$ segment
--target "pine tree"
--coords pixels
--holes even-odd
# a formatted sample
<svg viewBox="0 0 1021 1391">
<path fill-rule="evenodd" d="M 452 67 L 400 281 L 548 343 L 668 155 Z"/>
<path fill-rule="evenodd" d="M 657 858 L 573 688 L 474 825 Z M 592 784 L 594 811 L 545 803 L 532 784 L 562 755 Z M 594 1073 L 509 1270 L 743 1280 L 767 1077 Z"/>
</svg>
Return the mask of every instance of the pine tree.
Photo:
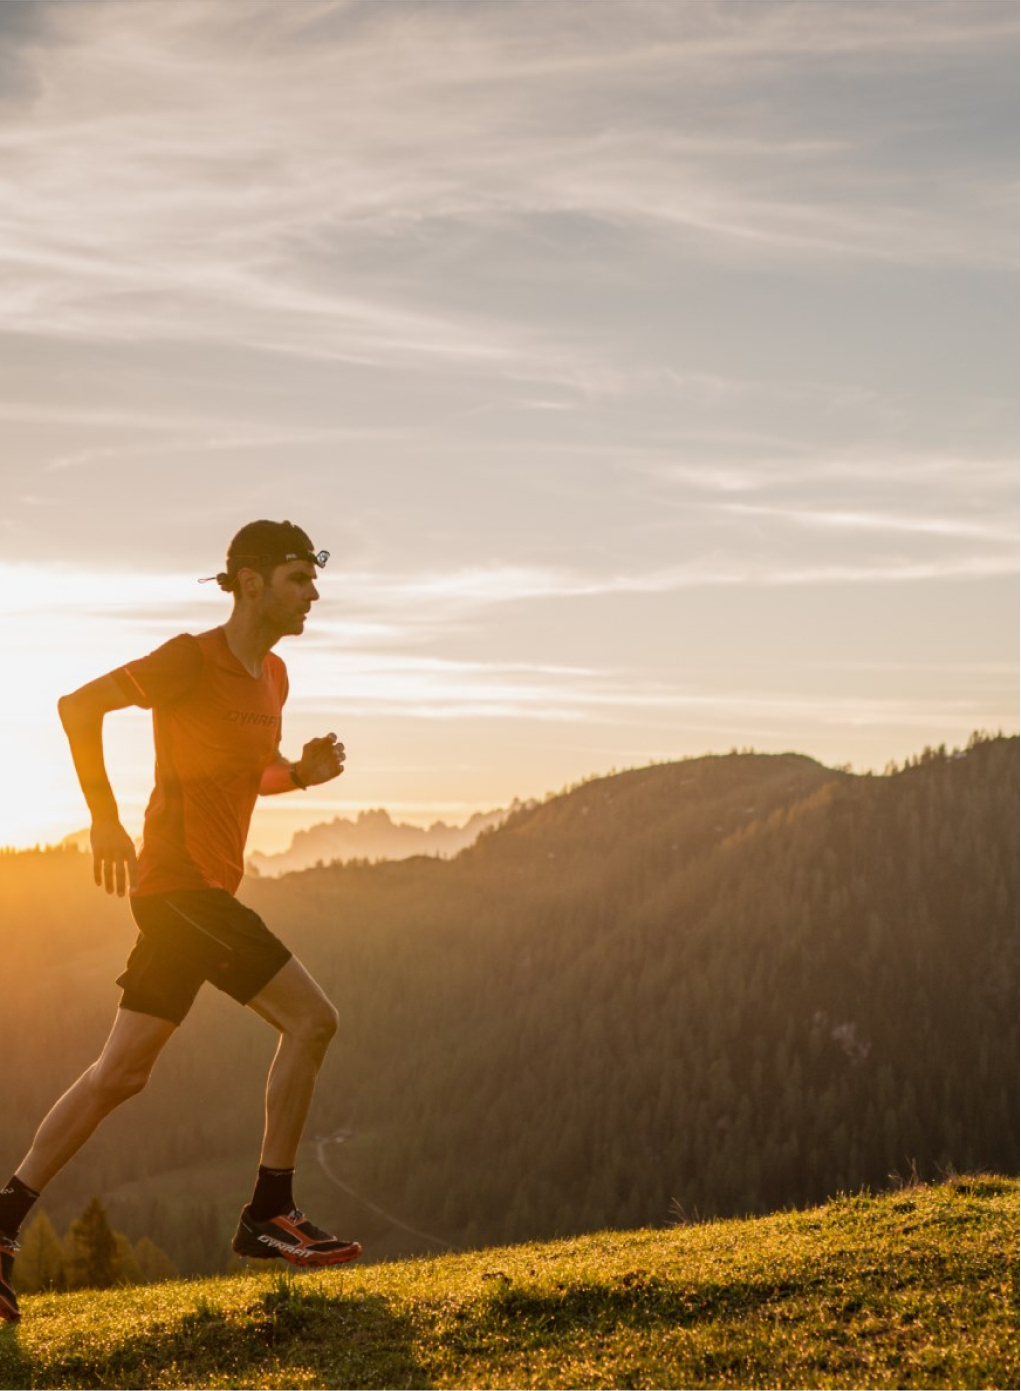
<svg viewBox="0 0 1021 1391">
<path fill-rule="evenodd" d="M 65 1262 L 63 1248 L 50 1220 L 45 1211 L 39 1210 L 32 1219 L 20 1240 L 21 1249 L 16 1262 L 16 1283 L 19 1290 L 29 1293 L 66 1288 Z"/>
<path fill-rule="evenodd" d="M 68 1284 L 74 1288 L 86 1287 L 103 1288 L 112 1285 L 117 1278 L 118 1245 L 116 1235 L 110 1225 L 105 1208 L 98 1197 L 92 1199 L 80 1217 L 72 1224 L 66 1240 Z"/>
</svg>

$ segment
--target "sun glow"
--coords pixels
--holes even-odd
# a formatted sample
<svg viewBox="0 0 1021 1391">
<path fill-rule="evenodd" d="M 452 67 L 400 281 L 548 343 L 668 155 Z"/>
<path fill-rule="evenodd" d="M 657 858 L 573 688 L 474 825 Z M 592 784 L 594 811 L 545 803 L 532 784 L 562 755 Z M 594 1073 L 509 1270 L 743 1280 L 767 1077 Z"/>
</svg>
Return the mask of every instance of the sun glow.
<svg viewBox="0 0 1021 1391">
<path fill-rule="evenodd" d="M 0 746 L 6 792 L 0 797 L 0 844 L 20 846 L 52 842 L 89 823 L 87 812 L 56 710 L 59 697 L 154 645 L 189 623 L 183 605 L 175 611 L 174 598 L 180 596 L 181 579 L 88 571 L 69 573 L 54 567 L 0 566 L 0 585 L 10 598 L 0 619 L 0 637 L 12 677 L 5 684 Z M 107 722 L 103 735 L 108 764 L 126 826 L 134 833 L 140 826 L 152 761 L 148 714 L 132 709 Z M 134 613 L 147 607 L 153 612 L 143 623 Z"/>
<path fill-rule="evenodd" d="M 602 771 L 752 744 L 763 753 L 795 748 L 827 762 L 875 769 L 916 752 L 921 742 L 964 743 L 971 731 L 1012 724 L 1013 664 L 989 660 L 981 644 L 934 688 L 926 654 L 907 661 L 886 630 L 863 630 L 866 646 L 854 648 L 854 634 L 756 674 L 718 644 L 704 644 L 699 671 L 668 647 L 656 665 L 638 662 L 642 647 L 628 647 L 634 603 L 658 604 L 659 626 L 643 619 L 652 634 L 675 612 L 671 596 L 572 594 L 555 602 L 570 605 L 570 641 L 554 637 L 552 598 L 536 599 L 529 626 L 500 593 L 474 592 L 438 585 L 417 601 L 414 571 L 405 567 L 327 574 L 305 638 L 281 644 L 293 688 L 284 716 L 283 752 L 297 758 L 305 741 L 334 730 L 348 747 L 343 781 L 288 797 L 261 799 L 253 816 L 249 849 L 278 850 L 302 827 L 379 806 L 419 825 L 440 817 L 450 821 L 543 794 Z M 51 844 L 88 825 L 88 815 L 57 714 L 58 697 L 185 631 L 200 632 L 225 621 L 230 607 L 216 587 L 195 585 L 193 571 L 161 574 L 0 564 L 0 583 L 7 600 L 0 627 L 7 672 L 0 749 L 5 776 L 0 798 L 0 845 Z M 136 836 L 152 784 L 153 754 L 149 714 L 130 708 L 108 719 L 103 730 L 107 763 L 123 823 Z M 750 606 L 769 616 L 756 592 L 746 589 L 736 613 L 748 632 Z M 819 620 L 807 599 L 801 609 L 807 623 Z M 873 680 L 859 662 L 867 657 L 878 673 Z M 568 609 L 555 613 L 567 630 Z"/>
</svg>

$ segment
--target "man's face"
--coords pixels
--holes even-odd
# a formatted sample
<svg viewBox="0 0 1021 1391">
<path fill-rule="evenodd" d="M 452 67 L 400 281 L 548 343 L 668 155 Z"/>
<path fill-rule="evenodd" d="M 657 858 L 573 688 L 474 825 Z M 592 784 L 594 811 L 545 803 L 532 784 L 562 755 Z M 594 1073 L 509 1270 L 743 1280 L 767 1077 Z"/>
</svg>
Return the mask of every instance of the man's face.
<svg viewBox="0 0 1021 1391">
<path fill-rule="evenodd" d="M 305 620 L 312 604 L 320 597 L 315 585 L 315 568 L 310 562 L 291 561 L 274 568 L 264 586 L 259 600 L 260 616 L 281 635 L 300 635 L 304 630 Z"/>
</svg>

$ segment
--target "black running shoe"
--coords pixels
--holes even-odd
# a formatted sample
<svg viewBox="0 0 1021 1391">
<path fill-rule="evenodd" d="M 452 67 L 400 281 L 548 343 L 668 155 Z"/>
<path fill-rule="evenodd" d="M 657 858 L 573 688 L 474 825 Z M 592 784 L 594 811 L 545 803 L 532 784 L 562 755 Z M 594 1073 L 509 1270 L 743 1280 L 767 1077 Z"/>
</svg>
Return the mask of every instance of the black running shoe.
<svg viewBox="0 0 1021 1391">
<path fill-rule="evenodd" d="M 20 1248 L 17 1241 L 0 1232 L 0 1319 L 16 1323 L 20 1318 L 17 1296 L 12 1283 L 14 1255 Z"/>
<path fill-rule="evenodd" d="M 238 1256 L 260 1259 L 281 1258 L 297 1266 L 318 1268 L 346 1263 L 357 1258 L 362 1249 L 359 1243 L 339 1239 L 316 1227 L 298 1210 L 263 1221 L 255 1221 L 246 1205 L 242 1212 L 231 1247 Z"/>
</svg>

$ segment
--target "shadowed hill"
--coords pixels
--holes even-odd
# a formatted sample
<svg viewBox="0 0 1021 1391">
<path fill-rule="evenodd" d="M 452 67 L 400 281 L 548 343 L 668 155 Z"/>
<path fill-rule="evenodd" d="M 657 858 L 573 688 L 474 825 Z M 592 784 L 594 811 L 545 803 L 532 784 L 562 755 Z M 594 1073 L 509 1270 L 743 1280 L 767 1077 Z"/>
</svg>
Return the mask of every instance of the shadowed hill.
<svg viewBox="0 0 1021 1391">
<path fill-rule="evenodd" d="M 516 815 L 455 859 L 336 866 L 245 885 L 243 895 L 299 953 L 339 1004 L 343 1030 L 322 1074 L 297 1191 L 317 1219 L 359 1237 L 372 1257 L 430 1249 L 405 1227 L 463 1246 L 660 1222 L 671 1209 L 711 1217 L 817 1202 L 842 1189 L 884 1185 L 890 1171 L 934 1176 L 942 1166 L 1014 1171 L 1017 1151 L 1017 739 L 991 739 L 955 756 L 933 751 L 891 776 L 849 776 L 796 755 L 708 757 L 600 778 Z M 209 990 L 160 1063 L 150 1089 L 116 1116 L 46 1196 L 60 1227 L 99 1191 L 116 1225 L 133 1239 L 148 1233 L 184 1270 L 218 1269 L 235 1211 L 247 1195 L 260 1132 L 262 1075 L 274 1042 L 263 1025 Z M 111 985 L 134 934 L 124 908 L 91 889 L 86 858 L 68 853 L 0 858 L 0 892 L 18 989 L 8 997 L 10 1068 L 0 1079 L 6 1162 L 14 1163 L 43 1105 L 75 1076 L 103 1039 L 117 995 Z"/>
<path fill-rule="evenodd" d="M 775 809 L 805 796 L 823 784 L 846 779 L 849 775 L 833 771 L 802 755 L 729 754 L 651 766 L 588 780 L 568 792 L 514 812 L 496 834 L 484 835 L 474 853 L 492 862 L 531 854 L 539 840 L 546 855 L 581 855 L 590 861 L 604 857 L 641 834 L 643 853 L 664 848 L 671 852 L 671 864 L 682 863 L 704 852 L 726 835 Z"/>
</svg>

